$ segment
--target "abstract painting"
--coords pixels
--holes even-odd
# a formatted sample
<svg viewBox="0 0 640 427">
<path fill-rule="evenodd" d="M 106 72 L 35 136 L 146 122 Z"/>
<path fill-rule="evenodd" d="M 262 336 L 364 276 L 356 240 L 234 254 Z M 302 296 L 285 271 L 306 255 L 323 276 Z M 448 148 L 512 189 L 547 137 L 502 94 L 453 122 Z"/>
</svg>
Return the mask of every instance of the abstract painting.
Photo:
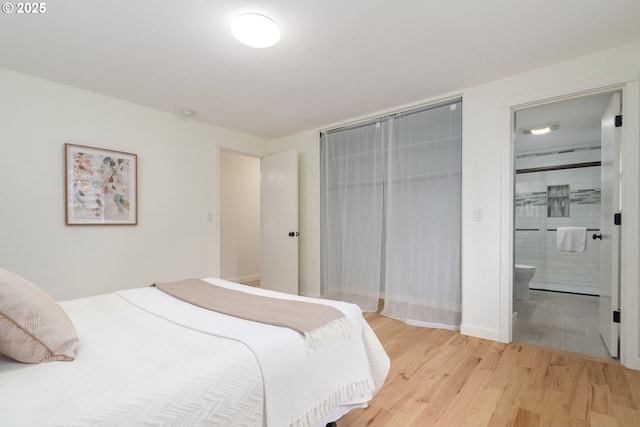
<svg viewBox="0 0 640 427">
<path fill-rule="evenodd" d="M 137 225 L 137 155 L 129 153 L 71 144 L 65 144 L 66 170 L 66 225 Z"/>
</svg>

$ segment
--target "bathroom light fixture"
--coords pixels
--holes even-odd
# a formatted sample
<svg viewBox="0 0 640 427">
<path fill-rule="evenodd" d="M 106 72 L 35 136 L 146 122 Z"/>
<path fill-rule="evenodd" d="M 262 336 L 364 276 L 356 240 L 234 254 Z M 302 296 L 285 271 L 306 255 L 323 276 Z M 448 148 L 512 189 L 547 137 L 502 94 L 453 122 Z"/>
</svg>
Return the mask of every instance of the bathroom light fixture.
<svg viewBox="0 0 640 427">
<path fill-rule="evenodd" d="M 527 135 L 531 134 L 536 136 L 539 135 L 543 135 L 559 129 L 560 125 L 559 123 L 554 123 L 552 124 L 544 125 L 533 127 L 522 129 L 522 134 Z"/>
<path fill-rule="evenodd" d="M 249 13 L 238 16 L 234 19 L 231 26 L 231 30 L 236 39 L 249 46 L 257 48 L 266 48 L 274 45 L 280 40 L 280 29 L 274 21 L 263 15 L 253 13 Z"/>
<path fill-rule="evenodd" d="M 551 129 L 548 125 L 547 127 L 538 129 L 532 129 L 530 130 L 531 134 L 536 135 L 541 135 L 546 134 L 551 132 Z"/>
</svg>

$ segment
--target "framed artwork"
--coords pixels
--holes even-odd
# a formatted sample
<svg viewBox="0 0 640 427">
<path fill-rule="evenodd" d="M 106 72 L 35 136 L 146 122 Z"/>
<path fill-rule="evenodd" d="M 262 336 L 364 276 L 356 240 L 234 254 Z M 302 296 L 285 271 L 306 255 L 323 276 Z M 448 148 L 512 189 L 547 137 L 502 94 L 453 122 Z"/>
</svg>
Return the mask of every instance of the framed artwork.
<svg viewBox="0 0 640 427">
<path fill-rule="evenodd" d="M 137 155 L 129 153 L 110 150 L 70 144 L 65 144 L 66 174 L 66 225 L 137 225 Z"/>
</svg>

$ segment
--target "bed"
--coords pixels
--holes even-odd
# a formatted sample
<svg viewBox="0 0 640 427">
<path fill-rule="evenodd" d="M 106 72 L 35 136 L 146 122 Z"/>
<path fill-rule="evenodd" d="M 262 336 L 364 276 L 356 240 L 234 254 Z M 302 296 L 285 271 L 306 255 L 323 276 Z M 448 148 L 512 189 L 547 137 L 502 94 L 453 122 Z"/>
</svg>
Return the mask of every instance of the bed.
<svg viewBox="0 0 640 427">
<path fill-rule="evenodd" d="M 73 357 L 44 363 L 22 363 L 0 354 L 0 425 L 5 426 L 75 426 L 98 425 L 209 426 L 323 426 L 338 419 L 352 408 L 364 407 L 382 386 L 389 370 L 389 358 L 357 306 L 341 302 L 300 297 L 236 284 L 215 278 L 203 279 L 207 285 L 255 296 L 310 303 L 333 307 L 343 313 L 351 328 L 350 332 L 337 337 L 327 333 L 311 348 L 308 337 L 290 328 L 247 320 L 194 305 L 154 287 L 144 287 L 56 303 L 65 312 L 78 335 Z M 0 307 L 0 333 L 4 317 Z"/>
</svg>

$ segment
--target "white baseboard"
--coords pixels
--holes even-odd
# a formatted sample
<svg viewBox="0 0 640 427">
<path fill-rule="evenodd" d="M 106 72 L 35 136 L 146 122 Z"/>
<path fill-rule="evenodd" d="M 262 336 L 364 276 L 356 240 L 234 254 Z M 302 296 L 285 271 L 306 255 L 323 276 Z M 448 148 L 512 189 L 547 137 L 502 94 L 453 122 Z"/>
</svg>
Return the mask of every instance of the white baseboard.
<svg viewBox="0 0 640 427">
<path fill-rule="evenodd" d="M 469 325 L 462 324 L 460 327 L 460 334 L 466 335 L 498 342 L 504 342 L 501 338 L 500 331 L 481 328 Z"/>
<path fill-rule="evenodd" d="M 260 280 L 260 275 L 247 275 L 249 276 L 244 276 L 235 278 L 223 279 L 233 282 L 240 283 L 244 283 L 256 281 Z"/>
</svg>

